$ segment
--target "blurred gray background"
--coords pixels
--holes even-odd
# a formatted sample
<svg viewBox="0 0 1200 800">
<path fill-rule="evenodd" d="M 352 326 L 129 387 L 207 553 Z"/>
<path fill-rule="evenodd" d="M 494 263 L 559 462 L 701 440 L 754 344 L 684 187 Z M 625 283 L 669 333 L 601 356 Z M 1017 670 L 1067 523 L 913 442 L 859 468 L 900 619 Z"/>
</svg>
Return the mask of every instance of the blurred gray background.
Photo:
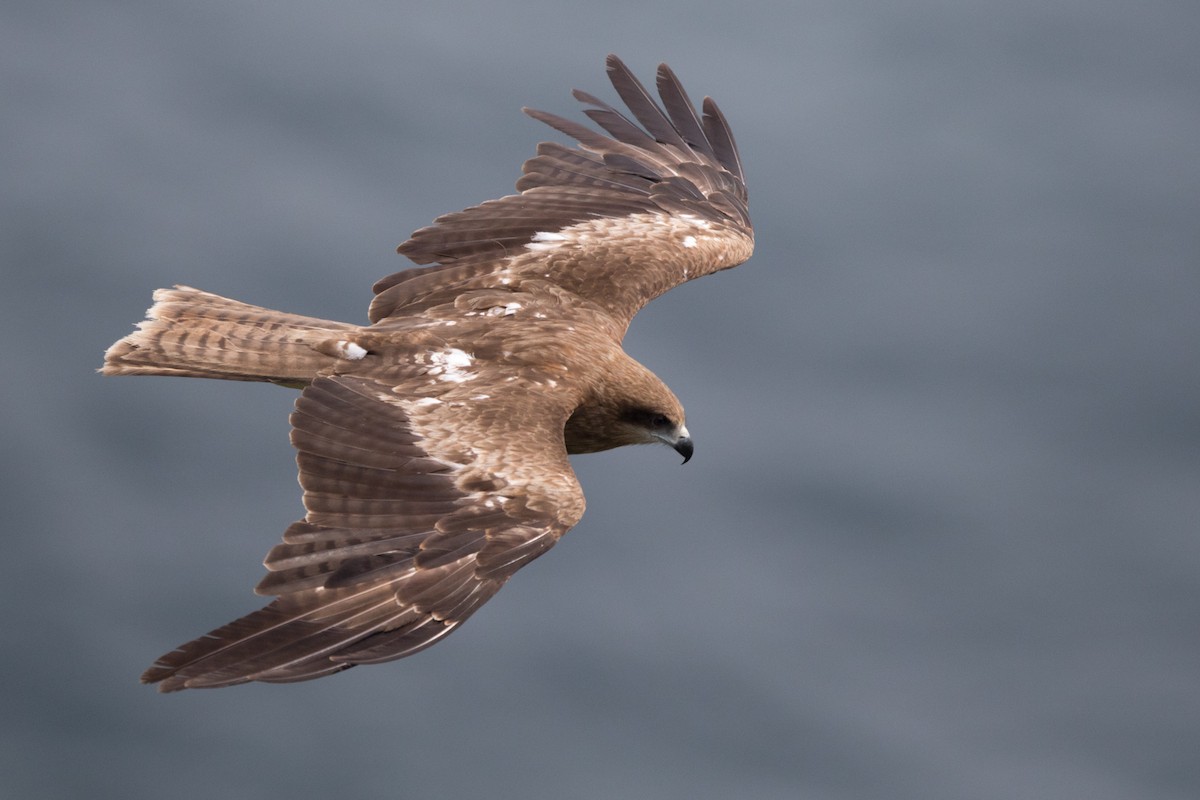
<svg viewBox="0 0 1200 800">
<path fill-rule="evenodd" d="M 13 798 L 461 798 L 1061 798 L 1165 800 L 1200 797 L 1200 7 L 1194 2 L 616 2 L 59 3 L 8 2 L 0 13 L 2 228 L 4 598 L 0 794 Z M 522 104 L 574 116 L 573 86 L 613 99 L 602 65 L 611 50 L 649 81 L 659 60 L 671 63 L 694 98 L 715 96 L 732 122 L 747 166 L 759 249 L 750 265 L 676 289 L 637 318 L 626 345 L 684 399 L 698 454 L 684 469 L 667 449 L 632 449 L 574 460 L 590 500 L 586 520 L 447 641 L 413 659 L 292 686 L 258 685 L 161 697 L 136 677 L 159 653 L 256 607 L 260 559 L 301 510 L 286 419 L 295 395 L 279 387 L 172 379 L 100 379 L 101 352 L 141 318 L 154 288 L 179 282 L 278 309 L 363 322 L 372 281 L 405 265 L 392 248 L 435 216 L 508 192 L 536 141 L 557 136 L 519 113 Z"/>
</svg>

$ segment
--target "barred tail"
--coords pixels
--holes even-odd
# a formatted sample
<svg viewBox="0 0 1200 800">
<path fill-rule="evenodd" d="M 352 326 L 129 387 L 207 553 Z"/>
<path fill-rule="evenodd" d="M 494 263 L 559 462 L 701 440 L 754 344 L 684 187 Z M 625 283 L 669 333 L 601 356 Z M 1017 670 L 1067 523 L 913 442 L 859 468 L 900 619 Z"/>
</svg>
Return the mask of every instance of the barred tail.
<svg viewBox="0 0 1200 800">
<path fill-rule="evenodd" d="M 339 358 L 361 358 L 365 351 L 350 342 L 353 335 L 362 330 L 358 326 L 265 309 L 179 285 L 171 289 L 158 289 L 153 296 L 155 302 L 136 331 L 113 344 L 106 352 L 101 372 L 106 375 L 167 375 L 285 383 L 307 383 L 322 369 L 330 366 Z"/>
</svg>

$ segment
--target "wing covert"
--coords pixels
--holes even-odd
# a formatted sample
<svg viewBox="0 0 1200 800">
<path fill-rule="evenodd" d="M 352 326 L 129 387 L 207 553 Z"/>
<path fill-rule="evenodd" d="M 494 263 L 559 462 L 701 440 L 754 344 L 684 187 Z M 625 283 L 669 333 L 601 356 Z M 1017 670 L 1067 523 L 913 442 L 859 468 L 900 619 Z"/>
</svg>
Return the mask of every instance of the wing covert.
<svg viewBox="0 0 1200 800">
<path fill-rule="evenodd" d="M 370 314 L 371 322 L 418 312 L 460 291 L 518 285 L 522 278 L 548 280 L 605 309 L 623 330 L 639 309 L 655 297 L 685 281 L 742 263 L 752 254 L 753 240 L 744 175 L 733 134 L 713 100 L 705 98 L 699 115 L 673 71 L 661 64 L 656 79 L 662 107 L 619 59 L 608 56 L 609 79 L 634 119 L 588 93 L 577 91 L 573 95 L 588 107 L 584 112 L 603 132 L 549 113 L 528 109 L 526 113 L 579 142 L 575 149 L 554 143 L 540 143 L 536 156 L 525 163 L 515 194 L 442 216 L 401 245 L 398 251 L 424 267 L 396 273 L 377 282 Z"/>
<path fill-rule="evenodd" d="M 248 681 L 285 682 L 310 679 L 361 664 L 401 658 L 432 645 L 458 627 L 520 568 L 550 548 L 583 514 L 583 497 L 567 459 L 557 412 L 542 415 L 494 413 L 484 418 L 460 410 L 448 416 L 445 403 L 416 400 L 377 380 L 342 376 L 317 378 L 303 392 L 291 417 L 307 516 L 291 525 L 264 561 L 268 571 L 255 592 L 276 596 L 269 605 L 162 656 L 142 677 L 166 690 L 229 685 Z M 503 428 L 518 425 L 518 436 Z"/>
</svg>

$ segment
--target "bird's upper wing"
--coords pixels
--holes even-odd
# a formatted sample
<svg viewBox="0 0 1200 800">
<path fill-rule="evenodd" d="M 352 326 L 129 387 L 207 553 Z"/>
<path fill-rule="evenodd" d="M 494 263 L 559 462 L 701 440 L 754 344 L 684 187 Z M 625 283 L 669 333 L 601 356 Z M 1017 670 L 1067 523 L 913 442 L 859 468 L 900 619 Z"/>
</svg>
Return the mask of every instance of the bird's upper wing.
<svg viewBox="0 0 1200 800">
<path fill-rule="evenodd" d="M 344 375 L 317 378 L 303 392 L 291 417 L 307 516 L 291 526 L 264 561 L 269 571 L 256 591 L 277 596 L 268 606 L 163 655 L 142 677 L 165 690 L 222 686 L 250 681 L 287 682 L 314 678 L 355 665 L 401 658 L 440 641 L 490 598 L 516 570 L 549 549 L 583 514 L 584 498 L 567 459 L 561 429 L 569 411 L 498 386 L 477 391 L 469 403 L 412 393 L 412 385 Z M 428 375 L 457 368 L 453 361 L 427 368 Z"/>
<path fill-rule="evenodd" d="M 705 97 L 700 116 L 672 71 L 664 63 L 656 73 L 662 108 L 619 59 L 608 56 L 608 75 L 634 119 L 587 93 L 575 91 L 575 97 L 590 107 L 584 112 L 609 135 L 551 114 L 526 109 L 527 113 L 579 141 L 576 149 L 553 143 L 540 143 L 537 156 L 526 162 L 515 194 L 438 218 L 432 226 L 417 231 L 398 251 L 426 267 L 399 272 L 377 282 L 370 314 L 373 323 L 398 314 L 412 314 L 450 301 L 461 292 L 480 288 L 515 289 L 526 280 L 547 281 L 603 308 L 615 321 L 621 335 L 636 312 L 655 297 L 685 281 L 742 263 L 752 254 L 753 238 L 742 166 L 730 128 L 714 101 Z"/>
</svg>

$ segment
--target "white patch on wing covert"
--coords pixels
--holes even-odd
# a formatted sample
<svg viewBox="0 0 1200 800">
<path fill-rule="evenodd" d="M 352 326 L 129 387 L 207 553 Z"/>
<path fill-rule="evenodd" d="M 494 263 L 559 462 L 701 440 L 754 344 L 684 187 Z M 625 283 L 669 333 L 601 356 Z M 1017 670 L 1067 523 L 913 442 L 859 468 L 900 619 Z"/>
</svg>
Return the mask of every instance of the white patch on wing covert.
<svg viewBox="0 0 1200 800">
<path fill-rule="evenodd" d="M 516 302 L 510 302 L 503 306 L 497 306 L 489 308 L 486 313 L 491 316 L 508 316 L 515 315 L 517 311 L 522 308 L 521 304 Z"/>
<path fill-rule="evenodd" d="M 429 360 L 432 365 L 427 369 L 427 374 L 435 376 L 440 380 L 460 383 L 478 377 L 469 370 L 475 359 L 464 351 L 455 348 L 451 348 L 443 351 L 435 351 L 429 355 Z"/>
<path fill-rule="evenodd" d="M 682 243 L 685 248 L 693 248 L 697 246 L 697 241 L 694 236 L 688 235 L 683 238 Z"/>
<path fill-rule="evenodd" d="M 335 346 L 336 351 L 341 358 L 352 360 L 360 360 L 366 356 L 368 351 L 356 343 L 348 340 L 339 340 Z"/>
<path fill-rule="evenodd" d="M 537 251 L 554 249 L 562 245 L 568 239 L 564 234 L 555 232 L 537 231 L 525 246 L 528 249 Z"/>
</svg>

